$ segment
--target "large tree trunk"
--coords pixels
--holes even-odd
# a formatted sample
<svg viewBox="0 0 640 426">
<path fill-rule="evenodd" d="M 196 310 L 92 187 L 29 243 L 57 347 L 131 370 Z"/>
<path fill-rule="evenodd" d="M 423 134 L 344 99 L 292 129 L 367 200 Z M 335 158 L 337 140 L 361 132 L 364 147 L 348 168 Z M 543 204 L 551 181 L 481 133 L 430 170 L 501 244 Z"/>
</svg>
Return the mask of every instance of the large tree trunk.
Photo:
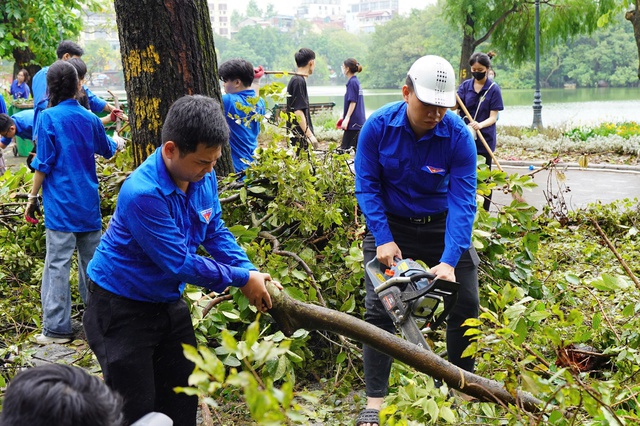
<svg viewBox="0 0 640 426">
<path fill-rule="evenodd" d="M 201 94 L 221 100 L 221 96 L 212 29 L 206 0 L 152 0 L 144 1 L 114 0 L 116 14 L 132 132 L 134 159 L 138 165 L 160 145 L 162 124 L 171 104 L 185 94 Z M 223 150 L 223 156 L 217 163 L 216 170 L 219 175 L 227 175 L 233 168 L 228 143 Z"/>
<path fill-rule="evenodd" d="M 471 73 L 469 63 L 469 59 L 474 52 L 477 45 L 473 32 L 473 21 L 471 17 L 467 15 L 467 25 L 463 29 L 463 33 L 460 62 L 459 67 L 459 84 L 471 77 Z"/>
<path fill-rule="evenodd" d="M 640 80 L 640 0 L 635 0 L 635 9 L 630 11 L 626 12 L 625 17 L 628 20 L 632 23 L 634 30 L 634 35 L 636 42 L 638 53 L 638 57 L 639 63 L 637 75 Z"/>
<path fill-rule="evenodd" d="M 483 401 L 517 406 L 529 412 L 539 412 L 543 407 L 543 402 L 525 392 L 519 391 L 513 396 L 501 383 L 481 377 L 461 369 L 433 353 L 361 320 L 347 314 L 318 306 L 303 303 L 293 299 L 269 283 L 268 289 L 272 299 L 273 306 L 269 313 L 275 320 L 285 335 L 290 336 L 298 329 L 330 331 L 351 338 L 366 344 L 435 378 L 442 379 L 451 388 L 457 389 L 468 395 Z"/>
</svg>

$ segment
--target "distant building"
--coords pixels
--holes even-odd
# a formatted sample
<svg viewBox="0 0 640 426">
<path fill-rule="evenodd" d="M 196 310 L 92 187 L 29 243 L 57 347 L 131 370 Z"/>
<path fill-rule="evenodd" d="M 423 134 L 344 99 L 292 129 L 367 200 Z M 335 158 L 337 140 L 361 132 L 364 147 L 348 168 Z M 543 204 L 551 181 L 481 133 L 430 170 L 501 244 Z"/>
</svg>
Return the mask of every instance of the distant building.
<svg viewBox="0 0 640 426">
<path fill-rule="evenodd" d="M 282 32 L 288 32 L 293 27 L 295 20 L 294 16 L 286 15 L 275 15 L 269 19 L 269 23 L 270 22 L 272 26 L 278 29 Z"/>
<path fill-rule="evenodd" d="M 342 0 L 303 0 L 297 10 L 297 18 L 307 20 L 311 20 L 322 19 L 339 16 L 343 16 L 345 11 L 342 5 Z"/>
<path fill-rule="evenodd" d="M 370 33 L 374 31 L 376 26 L 387 22 L 399 13 L 399 0 L 360 0 L 358 2 L 351 4 L 346 14 L 345 24 L 345 28 L 348 32 L 355 33 Z"/>
<path fill-rule="evenodd" d="M 211 23 L 214 34 L 220 36 L 227 38 L 231 38 L 230 19 L 230 10 L 228 7 L 228 2 L 225 0 L 207 0 Z"/>
</svg>

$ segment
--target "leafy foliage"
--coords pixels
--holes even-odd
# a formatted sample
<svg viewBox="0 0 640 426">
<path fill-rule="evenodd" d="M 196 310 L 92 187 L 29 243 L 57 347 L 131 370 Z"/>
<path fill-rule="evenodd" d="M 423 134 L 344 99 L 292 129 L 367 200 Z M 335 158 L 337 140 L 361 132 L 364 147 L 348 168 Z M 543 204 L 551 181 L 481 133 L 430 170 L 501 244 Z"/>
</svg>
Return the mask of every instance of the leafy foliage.
<svg viewBox="0 0 640 426">
<path fill-rule="evenodd" d="M 96 0 L 54 0 L 43 2 L 34 2 L 27 0 L 4 0 L 0 6 L 0 58 L 12 58 L 15 51 L 28 49 L 33 53 L 35 62 L 41 64 L 47 64 L 55 61 L 55 49 L 61 39 L 74 38 L 80 32 L 82 23 L 83 7 L 98 8 L 100 3 Z"/>
</svg>

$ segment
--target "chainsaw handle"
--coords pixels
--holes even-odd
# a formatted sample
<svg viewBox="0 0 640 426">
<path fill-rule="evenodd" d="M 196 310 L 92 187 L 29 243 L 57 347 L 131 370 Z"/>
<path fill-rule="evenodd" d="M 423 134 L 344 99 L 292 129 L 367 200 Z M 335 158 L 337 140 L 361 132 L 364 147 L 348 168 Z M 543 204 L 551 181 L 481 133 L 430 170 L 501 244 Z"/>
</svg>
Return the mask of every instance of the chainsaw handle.
<svg viewBox="0 0 640 426">
<path fill-rule="evenodd" d="M 425 278 L 431 281 L 435 279 L 436 275 L 430 272 L 426 271 L 422 273 L 415 274 L 409 277 L 411 281 L 412 282 L 416 282 L 420 280 Z"/>
</svg>

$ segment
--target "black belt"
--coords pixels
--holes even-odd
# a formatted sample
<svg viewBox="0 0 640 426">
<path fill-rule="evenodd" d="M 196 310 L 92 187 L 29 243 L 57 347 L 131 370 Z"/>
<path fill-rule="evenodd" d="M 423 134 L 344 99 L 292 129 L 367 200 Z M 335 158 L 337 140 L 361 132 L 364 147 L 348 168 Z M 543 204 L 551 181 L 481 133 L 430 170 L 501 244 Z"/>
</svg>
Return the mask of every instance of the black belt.
<svg viewBox="0 0 640 426">
<path fill-rule="evenodd" d="M 442 219 L 446 217 L 448 212 L 446 211 L 432 215 L 421 217 L 403 217 L 395 215 L 388 213 L 385 214 L 392 219 L 399 222 L 403 222 L 413 224 L 426 224 L 438 220 Z"/>
<path fill-rule="evenodd" d="M 90 294 L 97 293 L 110 298 L 118 299 L 131 302 L 134 302 L 135 300 L 124 297 L 111 292 L 105 289 L 94 282 L 89 278 L 87 280 L 87 288 Z"/>
</svg>

